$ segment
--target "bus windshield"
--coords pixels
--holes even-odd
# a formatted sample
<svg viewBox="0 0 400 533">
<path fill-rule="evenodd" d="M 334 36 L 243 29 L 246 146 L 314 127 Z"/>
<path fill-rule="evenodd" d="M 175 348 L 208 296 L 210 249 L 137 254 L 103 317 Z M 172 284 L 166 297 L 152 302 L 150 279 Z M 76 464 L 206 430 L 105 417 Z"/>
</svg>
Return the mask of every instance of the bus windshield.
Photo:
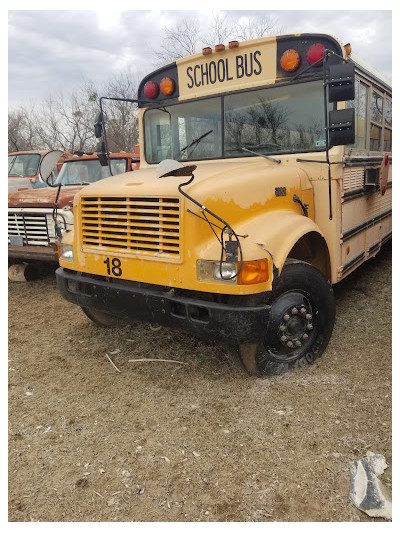
<svg viewBox="0 0 400 533">
<path fill-rule="evenodd" d="M 41 157 L 40 154 L 21 154 L 15 155 L 8 156 L 8 176 L 18 176 L 31 177 L 35 176 L 38 172 L 38 168 Z"/>
<path fill-rule="evenodd" d="M 65 161 L 58 176 L 58 181 L 65 185 L 86 184 L 94 182 L 110 176 L 109 168 L 101 166 L 98 159 L 85 159 L 87 160 Z M 113 176 L 127 171 L 126 159 L 110 159 Z"/>
<path fill-rule="evenodd" d="M 321 80 L 306 83 L 266 88 L 187 102 L 156 109 L 148 109 L 144 114 L 146 160 L 150 163 L 157 163 L 164 159 L 194 160 L 250 156 L 243 148 L 255 151 L 261 154 L 287 153 L 324 150 L 325 148 L 323 86 Z"/>
</svg>

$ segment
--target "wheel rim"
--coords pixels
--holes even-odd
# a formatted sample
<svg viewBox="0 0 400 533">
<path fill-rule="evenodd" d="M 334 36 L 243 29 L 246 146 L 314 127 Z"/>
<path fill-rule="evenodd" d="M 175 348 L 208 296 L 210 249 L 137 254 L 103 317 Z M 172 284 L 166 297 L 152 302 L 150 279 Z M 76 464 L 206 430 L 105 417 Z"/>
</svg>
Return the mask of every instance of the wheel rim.
<svg viewBox="0 0 400 533">
<path fill-rule="evenodd" d="M 282 295 L 275 300 L 272 305 L 266 335 L 264 339 L 264 345 L 267 351 L 271 356 L 280 361 L 288 361 L 295 359 L 312 345 L 316 334 L 316 317 L 309 296 L 299 292 L 290 292 Z"/>
</svg>

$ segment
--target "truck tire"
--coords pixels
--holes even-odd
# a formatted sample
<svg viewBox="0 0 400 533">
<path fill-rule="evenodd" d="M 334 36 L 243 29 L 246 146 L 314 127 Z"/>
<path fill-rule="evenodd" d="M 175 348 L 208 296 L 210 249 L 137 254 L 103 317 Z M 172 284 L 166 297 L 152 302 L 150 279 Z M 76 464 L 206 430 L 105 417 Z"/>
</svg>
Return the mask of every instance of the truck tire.
<svg viewBox="0 0 400 533">
<path fill-rule="evenodd" d="M 121 327 L 128 324 L 128 322 L 122 318 L 91 308 L 81 307 L 82 310 L 88 318 L 94 322 L 98 326 L 107 328 L 110 327 Z"/>
<path fill-rule="evenodd" d="M 281 374 L 294 369 L 311 365 L 316 359 L 322 355 L 329 342 L 334 325 L 336 308 L 333 291 L 330 283 L 321 272 L 310 264 L 297 260 L 289 259 L 285 263 L 280 276 L 274 284 L 270 300 L 271 310 L 264 337 L 255 345 L 239 345 L 239 356 L 244 367 L 249 374 L 261 376 Z"/>
</svg>

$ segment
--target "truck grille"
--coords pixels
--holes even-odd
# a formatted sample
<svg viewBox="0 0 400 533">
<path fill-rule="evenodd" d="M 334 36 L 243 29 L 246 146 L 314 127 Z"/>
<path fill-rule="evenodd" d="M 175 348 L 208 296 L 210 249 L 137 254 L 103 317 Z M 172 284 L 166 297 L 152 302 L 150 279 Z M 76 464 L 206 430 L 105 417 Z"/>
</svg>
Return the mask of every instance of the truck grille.
<svg viewBox="0 0 400 533">
<path fill-rule="evenodd" d="M 180 209 L 179 198 L 129 197 L 81 197 L 82 244 L 85 248 L 116 252 L 120 251 L 143 255 L 176 258 L 180 255 Z"/>
<path fill-rule="evenodd" d="M 50 214 L 47 217 L 45 213 L 33 213 L 13 212 L 9 210 L 8 215 L 8 240 L 9 244 L 14 244 L 15 241 L 21 240 L 20 245 L 30 245 L 47 246 L 55 240 L 55 234 L 54 223 Z"/>
</svg>

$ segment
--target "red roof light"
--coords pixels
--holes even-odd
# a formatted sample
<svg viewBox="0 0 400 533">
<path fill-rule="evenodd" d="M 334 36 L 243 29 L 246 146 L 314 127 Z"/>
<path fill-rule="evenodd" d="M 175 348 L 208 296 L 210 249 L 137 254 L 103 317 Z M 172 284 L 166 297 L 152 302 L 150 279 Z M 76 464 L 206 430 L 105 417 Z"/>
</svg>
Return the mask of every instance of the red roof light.
<svg viewBox="0 0 400 533">
<path fill-rule="evenodd" d="M 156 98 L 158 96 L 159 92 L 159 88 L 158 84 L 152 81 L 148 81 L 145 85 L 144 88 L 144 93 L 147 98 L 152 99 Z"/>
<path fill-rule="evenodd" d="M 319 43 L 315 43 L 309 48 L 306 56 L 307 62 L 311 65 L 315 63 L 317 61 L 322 59 L 325 48 L 324 44 Z M 319 61 L 321 62 L 314 66 L 318 67 L 322 65 L 322 61 Z"/>
</svg>

